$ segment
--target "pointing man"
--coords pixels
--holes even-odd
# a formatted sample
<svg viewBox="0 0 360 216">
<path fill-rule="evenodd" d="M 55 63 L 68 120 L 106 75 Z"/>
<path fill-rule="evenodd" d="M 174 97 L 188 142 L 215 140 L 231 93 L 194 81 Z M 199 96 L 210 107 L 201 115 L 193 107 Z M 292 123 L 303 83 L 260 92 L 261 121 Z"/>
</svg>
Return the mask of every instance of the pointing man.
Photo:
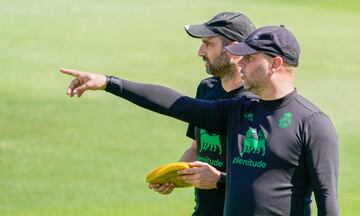
<svg viewBox="0 0 360 216">
<path fill-rule="evenodd" d="M 286 215 L 297 216 L 310 215 L 310 205 L 308 201 L 313 190 L 319 215 L 339 215 L 337 194 L 338 172 L 338 145 L 336 132 L 328 116 L 308 100 L 297 93 L 294 86 L 295 71 L 299 63 L 300 47 L 294 35 L 283 26 L 266 26 L 258 29 L 248 36 L 244 42 L 226 47 L 230 54 L 244 56 L 239 62 L 244 79 L 246 89 L 260 96 L 260 100 L 252 100 L 245 97 L 216 101 L 207 101 L 190 98 L 170 89 L 155 85 L 136 83 L 117 78 L 96 74 L 63 69 L 62 72 L 76 77 L 68 87 L 68 94 L 81 96 L 83 92 L 89 89 L 103 89 L 143 107 L 190 123 L 207 130 L 227 137 L 227 176 L 226 199 L 224 213 L 227 216 L 248 215 Z"/>
</svg>

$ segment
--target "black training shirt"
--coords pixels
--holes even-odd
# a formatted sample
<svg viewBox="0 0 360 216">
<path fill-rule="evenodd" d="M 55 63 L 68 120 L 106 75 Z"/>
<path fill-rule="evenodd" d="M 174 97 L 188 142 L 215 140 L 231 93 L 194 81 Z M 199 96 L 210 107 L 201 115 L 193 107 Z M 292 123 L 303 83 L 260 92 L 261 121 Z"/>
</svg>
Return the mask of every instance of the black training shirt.
<svg viewBox="0 0 360 216">
<path fill-rule="evenodd" d="M 314 105 L 294 91 L 281 99 L 270 101 L 250 100 L 245 97 L 223 100 L 211 101 L 194 99 L 180 94 L 168 88 L 160 86 L 147 84 L 140 84 L 111 77 L 106 88 L 110 92 L 147 109 L 185 121 L 205 129 L 227 137 L 227 174 L 226 201 L 224 215 L 229 216 L 244 215 L 248 216 L 257 215 L 309 215 L 309 199 L 312 189 L 314 192 L 319 215 L 339 215 L 337 194 L 338 168 L 338 145 L 336 132 L 328 116 L 322 112 Z"/>
</svg>

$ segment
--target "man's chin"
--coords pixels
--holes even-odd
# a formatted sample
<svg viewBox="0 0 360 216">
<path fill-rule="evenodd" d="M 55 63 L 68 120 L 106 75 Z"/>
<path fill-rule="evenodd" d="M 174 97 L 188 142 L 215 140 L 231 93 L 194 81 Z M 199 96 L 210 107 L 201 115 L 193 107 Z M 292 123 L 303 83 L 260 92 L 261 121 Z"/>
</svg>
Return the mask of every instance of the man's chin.
<svg viewBox="0 0 360 216">
<path fill-rule="evenodd" d="M 206 73 L 210 75 L 213 75 L 214 76 L 213 72 L 207 67 L 206 68 Z"/>
<path fill-rule="evenodd" d="M 221 71 L 216 71 L 212 70 L 208 67 L 206 67 L 206 70 L 207 74 L 211 75 L 215 77 L 221 78 L 225 77 L 225 74 L 227 74 Z"/>
<path fill-rule="evenodd" d="M 225 73 L 224 72 L 216 71 L 212 71 L 211 74 L 212 75 L 215 77 L 221 78 L 225 77 Z"/>
<path fill-rule="evenodd" d="M 251 89 L 251 87 L 249 85 L 245 84 L 243 85 L 245 90 L 250 91 Z"/>
</svg>

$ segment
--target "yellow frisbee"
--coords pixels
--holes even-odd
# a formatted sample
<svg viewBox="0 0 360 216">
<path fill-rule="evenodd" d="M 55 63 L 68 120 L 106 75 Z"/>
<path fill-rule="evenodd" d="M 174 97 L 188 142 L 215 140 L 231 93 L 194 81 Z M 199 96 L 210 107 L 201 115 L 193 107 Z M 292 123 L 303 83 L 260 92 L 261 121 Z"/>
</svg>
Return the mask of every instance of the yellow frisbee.
<svg viewBox="0 0 360 216">
<path fill-rule="evenodd" d="M 192 186 L 192 185 L 185 182 L 176 178 L 178 175 L 177 176 L 177 171 L 189 168 L 189 166 L 187 162 L 174 162 L 172 163 L 165 164 L 163 165 L 158 167 L 147 174 L 146 178 L 146 182 L 149 183 L 161 184 L 166 183 L 174 183 L 176 188 L 177 187 L 187 187 Z"/>
</svg>

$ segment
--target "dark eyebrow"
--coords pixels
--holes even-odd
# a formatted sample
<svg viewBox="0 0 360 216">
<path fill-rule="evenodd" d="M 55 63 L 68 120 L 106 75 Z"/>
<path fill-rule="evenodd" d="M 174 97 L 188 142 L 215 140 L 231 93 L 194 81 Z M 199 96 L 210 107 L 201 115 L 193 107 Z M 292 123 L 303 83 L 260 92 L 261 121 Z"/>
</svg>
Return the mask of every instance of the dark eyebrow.
<svg viewBox="0 0 360 216">
<path fill-rule="evenodd" d="M 201 38 L 202 42 L 207 43 L 211 42 L 206 38 Z"/>
<path fill-rule="evenodd" d="M 257 53 L 255 53 L 247 55 L 251 58 L 254 58 L 255 57 Z"/>
</svg>

